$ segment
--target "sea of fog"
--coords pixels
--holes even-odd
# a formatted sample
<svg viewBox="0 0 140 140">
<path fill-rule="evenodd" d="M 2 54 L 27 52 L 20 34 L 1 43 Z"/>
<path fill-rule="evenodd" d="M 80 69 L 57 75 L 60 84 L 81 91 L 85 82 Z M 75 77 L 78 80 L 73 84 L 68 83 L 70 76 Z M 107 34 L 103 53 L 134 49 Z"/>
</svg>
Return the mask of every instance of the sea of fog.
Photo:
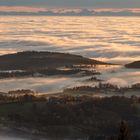
<svg viewBox="0 0 140 140">
<path fill-rule="evenodd" d="M 131 61 L 140 60 L 140 18 L 136 17 L 46 17 L 40 16 L 34 17 L 26 16 L 0 16 L 0 55 L 21 51 L 30 50 L 52 51 L 63 52 L 67 52 L 81 55 L 103 61 L 116 63 L 123 64 L 131 62 Z M 5 91 L 19 89 L 32 89 L 36 91 L 44 93 L 58 92 L 68 87 L 84 85 L 93 85 L 96 83 L 87 83 L 83 82 L 85 78 L 64 77 L 59 77 L 35 78 L 13 79 L 8 79 L 0 80 L 0 90 Z M 107 81 L 108 82 L 121 86 L 125 86 L 133 84 L 140 82 L 140 73 L 139 69 L 127 69 L 123 67 L 113 68 L 108 69 L 102 68 L 97 69 L 102 72 L 102 75 L 98 77 Z"/>
<path fill-rule="evenodd" d="M 10 90 L 27 89 L 30 89 L 36 91 L 40 93 L 47 94 L 61 92 L 65 89 L 67 88 L 71 88 L 77 86 L 86 86 L 84 85 L 91 86 L 97 85 L 100 83 L 98 82 L 93 82 L 95 81 L 89 82 L 86 81 L 92 76 L 78 76 L 80 75 L 74 76 L 65 76 L 59 75 L 61 76 L 55 76 L 41 77 L 31 78 L 33 77 L 20 78 L 2 79 L 0 81 L 0 90 L 4 92 L 6 92 Z M 104 82 L 112 84 L 117 85 L 120 87 L 123 87 L 130 86 L 133 84 L 139 83 L 140 81 L 140 73 L 139 69 L 127 69 L 122 66 L 111 66 L 105 67 L 107 66 L 100 66 L 102 67 L 97 67 L 97 70 L 102 73 L 101 74 L 96 76 L 99 80 L 100 79 L 104 80 Z"/>
<path fill-rule="evenodd" d="M 136 60 L 140 60 L 140 17 L 45 17 L 41 16 L 35 17 L 26 16 L 28 17 L 21 16 L 23 17 L 13 16 L 0 16 L 0 55 L 4 54 L 18 52 L 16 51 L 35 50 L 51 51 L 68 52 L 78 54 L 88 57 L 93 58 L 104 61 L 120 63 L 127 63 Z"/>
<path fill-rule="evenodd" d="M 0 135 L 0 140 L 53 140 L 55 139 L 45 138 L 44 138 L 38 135 L 35 135 L 28 133 L 23 132 L 16 129 L 17 130 L 10 128 L 3 128 L 1 129 L 0 127 L 0 132 L 1 130 Z"/>
</svg>

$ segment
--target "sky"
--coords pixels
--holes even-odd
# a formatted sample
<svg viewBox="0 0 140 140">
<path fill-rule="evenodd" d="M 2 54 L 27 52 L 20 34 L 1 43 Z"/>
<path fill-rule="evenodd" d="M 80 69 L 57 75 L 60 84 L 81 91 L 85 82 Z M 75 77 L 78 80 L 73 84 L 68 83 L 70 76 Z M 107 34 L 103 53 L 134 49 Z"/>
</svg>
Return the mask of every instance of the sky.
<svg viewBox="0 0 140 140">
<path fill-rule="evenodd" d="M 98 8 L 96 7 L 103 8 L 140 8 L 140 0 L 0 0 L 0 5 L 3 6 L 36 6 L 45 7 L 43 6 L 50 7 L 94 7 Z"/>
<path fill-rule="evenodd" d="M 140 0 L 0 0 L 0 11 L 10 11 L 10 10 L 14 11 L 18 10 L 17 11 L 23 10 L 21 11 L 31 11 L 35 12 L 40 11 L 45 11 L 47 7 L 48 8 L 87 8 L 112 9 L 128 9 L 126 8 L 133 9 L 140 9 Z"/>
</svg>

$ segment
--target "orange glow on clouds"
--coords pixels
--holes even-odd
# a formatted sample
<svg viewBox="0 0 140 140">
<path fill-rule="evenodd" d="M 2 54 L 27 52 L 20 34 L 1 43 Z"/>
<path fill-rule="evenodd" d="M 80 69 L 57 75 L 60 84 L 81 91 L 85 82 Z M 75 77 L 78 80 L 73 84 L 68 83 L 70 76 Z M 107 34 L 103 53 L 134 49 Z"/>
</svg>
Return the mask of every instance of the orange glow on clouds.
<svg viewBox="0 0 140 140">
<path fill-rule="evenodd" d="M 22 6 L 0 6 L 0 12 L 35 12 L 33 13 L 41 12 L 45 12 L 50 11 L 56 13 L 62 13 L 73 12 L 78 13 L 82 11 L 82 9 L 78 8 L 52 8 L 52 9 L 40 7 L 36 7 Z M 140 8 L 120 8 L 122 9 L 118 8 L 97 8 L 93 9 L 95 8 L 91 9 L 92 8 L 88 9 L 89 11 L 102 12 L 119 12 L 126 11 L 136 13 L 140 13 Z"/>
<path fill-rule="evenodd" d="M 76 13 L 81 12 L 81 9 L 79 8 L 54 8 L 50 9 L 41 7 L 30 7 L 26 6 L 28 7 L 24 6 L 0 6 L 0 12 L 35 12 L 33 13 L 41 12 L 45 12 L 50 11 L 56 13 L 62 13 L 71 12 L 75 12 Z"/>
<path fill-rule="evenodd" d="M 94 9 L 94 11 L 99 12 L 121 12 L 126 11 L 136 13 L 140 13 L 140 8 L 97 8 L 99 9 Z"/>
<path fill-rule="evenodd" d="M 42 12 L 45 11 L 43 12 L 47 11 L 49 11 L 45 8 L 31 7 L 19 6 L 18 6 L 0 6 L 0 12 L 36 12 L 34 13 L 42 11 Z"/>
</svg>

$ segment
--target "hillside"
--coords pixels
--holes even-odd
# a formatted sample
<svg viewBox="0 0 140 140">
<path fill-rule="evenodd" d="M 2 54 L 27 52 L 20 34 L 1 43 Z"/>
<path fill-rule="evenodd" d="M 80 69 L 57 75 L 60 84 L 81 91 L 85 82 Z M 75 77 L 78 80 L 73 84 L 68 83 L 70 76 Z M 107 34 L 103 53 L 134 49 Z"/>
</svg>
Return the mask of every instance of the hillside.
<svg viewBox="0 0 140 140">
<path fill-rule="evenodd" d="M 140 68 L 140 61 L 137 61 L 124 65 L 128 68 Z"/>
<path fill-rule="evenodd" d="M 86 65 L 90 64 L 94 65 L 103 64 L 108 64 L 106 63 L 90 59 L 77 55 L 61 53 L 51 52 L 39 52 L 31 51 L 27 51 L 25 52 L 20 52 L 13 54 L 9 54 L 1 56 L 0 57 L 0 70 L 28 70 L 33 69 L 50 68 L 55 68 L 64 66 L 77 65 L 85 64 Z"/>
</svg>

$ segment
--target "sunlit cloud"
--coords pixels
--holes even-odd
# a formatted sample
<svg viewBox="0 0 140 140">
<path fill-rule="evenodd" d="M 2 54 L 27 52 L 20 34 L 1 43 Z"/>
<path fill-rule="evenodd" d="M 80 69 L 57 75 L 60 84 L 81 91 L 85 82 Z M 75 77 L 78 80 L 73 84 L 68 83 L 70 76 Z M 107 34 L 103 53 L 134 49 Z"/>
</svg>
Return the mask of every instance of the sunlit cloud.
<svg viewBox="0 0 140 140">
<path fill-rule="evenodd" d="M 51 8 L 37 7 L 22 6 L 0 6 L 0 12 L 35 12 L 33 13 L 40 12 L 51 12 L 49 11 L 56 13 L 62 13 L 73 12 L 77 13 L 81 12 L 82 9 L 78 8 Z"/>
<path fill-rule="evenodd" d="M 78 13 L 82 12 L 82 11 L 86 9 L 81 8 L 51 8 L 41 7 L 21 6 L 0 6 L 0 12 L 31 12 L 35 13 L 42 12 L 47 12 L 60 13 L 58 14 L 63 13 L 67 13 L 71 12 Z M 89 8 L 87 9 L 85 10 L 87 10 L 92 13 L 93 12 L 100 12 L 98 13 L 103 12 L 125 12 L 140 13 L 140 8 Z"/>
<path fill-rule="evenodd" d="M 46 11 L 48 10 L 45 8 L 33 7 L 19 6 L 0 6 L 0 12 L 40 12 L 43 11 L 41 12 Z"/>
<path fill-rule="evenodd" d="M 139 30 L 140 21 L 139 17 L 128 18 L 120 17 L 95 17 L 87 17 L 89 18 L 81 17 L 68 17 L 70 18 L 64 17 L 42 17 L 38 18 L 34 17 L 25 17 L 11 16 L 7 17 L 1 16 L 0 19 L 1 23 L 0 30 L 0 55 L 8 53 L 11 53 L 19 51 L 33 50 L 52 51 L 67 52 L 77 54 L 88 57 L 97 59 L 103 61 L 119 63 L 123 63 L 124 64 L 133 61 L 140 60 L 140 39 Z"/>
<path fill-rule="evenodd" d="M 126 11 L 127 12 L 140 13 L 140 8 L 95 8 L 94 11 L 97 12 L 122 12 Z"/>
</svg>

